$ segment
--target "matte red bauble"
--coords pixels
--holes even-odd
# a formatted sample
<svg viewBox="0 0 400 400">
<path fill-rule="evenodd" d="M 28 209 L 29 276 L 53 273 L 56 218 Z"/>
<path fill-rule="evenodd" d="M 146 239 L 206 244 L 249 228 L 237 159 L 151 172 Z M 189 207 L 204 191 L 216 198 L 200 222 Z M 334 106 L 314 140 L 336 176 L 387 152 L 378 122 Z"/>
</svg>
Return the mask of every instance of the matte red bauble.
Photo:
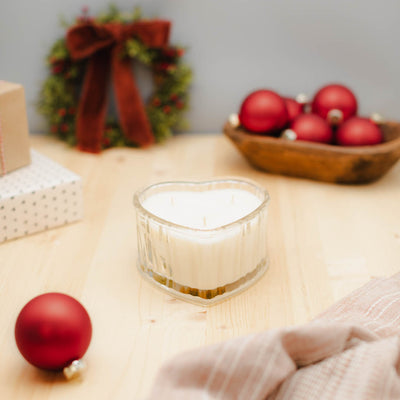
<svg viewBox="0 0 400 400">
<path fill-rule="evenodd" d="M 288 116 L 288 121 L 289 123 L 293 121 L 296 117 L 303 113 L 304 104 L 299 103 L 299 102 L 294 99 L 290 98 L 284 98 L 285 103 L 286 105 Z"/>
<path fill-rule="evenodd" d="M 324 143 L 331 143 L 333 139 L 333 132 L 330 126 L 324 119 L 317 115 L 313 114 L 302 114 L 297 117 L 290 125 L 290 130 L 295 133 L 295 139 L 298 140 L 310 141 Z"/>
<path fill-rule="evenodd" d="M 312 102 L 312 112 L 327 120 L 333 124 L 338 124 L 357 114 L 357 99 L 350 89 L 342 85 L 336 84 L 331 84 L 320 89 L 316 94 Z"/>
<path fill-rule="evenodd" d="M 373 122 L 370 119 L 358 117 L 353 117 L 342 124 L 338 129 L 336 135 L 336 140 L 337 144 L 344 146 L 354 146 L 373 145 L 381 143 L 383 140 L 383 136 L 381 131 L 379 127 Z"/>
<path fill-rule="evenodd" d="M 18 316 L 15 327 L 15 338 L 19 350 L 27 361 L 37 367 L 50 370 L 58 370 L 62 369 L 74 361 L 80 359 L 86 351 L 91 341 L 92 327 L 89 315 L 83 306 L 76 299 L 61 293 L 47 293 L 36 297 L 25 305 Z"/>
<path fill-rule="evenodd" d="M 277 93 L 269 90 L 259 90 L 252 93 L 246 97 L 241 106 L 239 114 L 239 119 L 242 126 L 250 132 L 259 133 L 268 133 L 282 129 L 287 122 L 288 117 L 285 102 Z"/>
</svg>

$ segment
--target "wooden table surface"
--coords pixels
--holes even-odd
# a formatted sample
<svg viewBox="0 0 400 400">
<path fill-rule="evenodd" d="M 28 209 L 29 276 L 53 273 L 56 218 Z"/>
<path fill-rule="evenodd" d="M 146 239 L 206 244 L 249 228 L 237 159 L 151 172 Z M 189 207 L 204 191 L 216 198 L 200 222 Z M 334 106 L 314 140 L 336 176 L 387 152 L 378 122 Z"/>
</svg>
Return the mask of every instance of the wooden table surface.
<svg viewBox="0 0 400 400">
<path fill-rule="evenodd" d="M 227 139 L 220 134 L 211 135 L 180 135 L 147 150 L 121 148 L 106 151 L 99 155 L 81 153 L 52 138 L 36 135 L 31 136 L 32 147 L 83 177 L 85 213 L 84 219 L 80 222 L 5 243 L 0 245 L 0 399 L 75 399 L 142 399 L 148 393 L 160 365 L 168 358 L 185 350 L 252 332 L 306 322 L 336 301 L 374 276 L 389 276 L 400 269 L 400 162 L 378 182 L 361 186 L 342 186 L 266 174 L 252 169 Z M 260 281 L 243 293 L 223 303 L 206 308 L 176 300 L 143 280 L 136 269 L 137 252 L 134 208 L 132 204 L 133 193 L 143 186 L 165 180 L 200 179 L 225 176 L 246 177 L 267 188 L 271 196 L 269 219 L 269 239 L 270 268 Z M 92 342 L 85 357 L 88 367 L 84 379 L 66 382 L 61 375 L 40 371 L 26 363 L 17 350 L 14 339 L 14 324 L 19 311 L 32 298 L 47 291 L 58 291 L 70 294 L 82 302 L 90 314 L 94 329 Z"/>
</svg>

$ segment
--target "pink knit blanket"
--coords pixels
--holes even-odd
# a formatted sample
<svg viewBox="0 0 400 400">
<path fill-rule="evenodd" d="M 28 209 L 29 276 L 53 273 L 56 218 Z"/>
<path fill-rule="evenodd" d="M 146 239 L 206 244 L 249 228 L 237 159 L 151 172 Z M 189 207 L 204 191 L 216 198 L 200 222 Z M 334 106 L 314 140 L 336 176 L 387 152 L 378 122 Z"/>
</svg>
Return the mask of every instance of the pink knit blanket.
<svg viewBox="0 0 400 400">
<path fill-rule="evenodd" d="M 337 303 L 311 322 L 303 326 L 267 331 L 238 338 L 181 354 L 164 365 L 157 375 L 149 399 L 198 400 L 215 399 L 272 400 L 313 400 L 334 399 L 338 400 L 357 399 L 400 399 L 400 273 L 390 278 L 375 279 Z"/>
</svg>

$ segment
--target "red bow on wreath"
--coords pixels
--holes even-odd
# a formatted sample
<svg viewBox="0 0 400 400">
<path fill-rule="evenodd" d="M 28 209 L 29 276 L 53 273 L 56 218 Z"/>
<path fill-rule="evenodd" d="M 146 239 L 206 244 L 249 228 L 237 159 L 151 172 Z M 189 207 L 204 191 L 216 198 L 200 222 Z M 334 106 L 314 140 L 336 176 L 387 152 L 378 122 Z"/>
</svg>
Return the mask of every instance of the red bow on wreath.
<svg viewBox="0 0 400 400">
<path fill-rule="evenodd" d="M 90 22 L 74 26 L 68 31 L 66 42 L 72 58 L 76 60 L 89 58 L 76 121 L 76 131 L 78 146 L 81 150 L 95 153 L 100 152 L 104 127 L 104 121 L 107 109 L 107 87 L 109 75 L 111 69 L 114 90 L 121 127 L 127 139 L 141 146 L 151 145 L 154 139 L 141 97 L 135 82 L 132 71 L 130 58 L 122 56 L 126 40 L 133 37 L 140 39 L 147 47 L 160 48 L 167 46 L 171 22 L 159 20 L 154 21 L 138 21 L 131 24 L 112 23 L 100 25 Z"/>
</svg>

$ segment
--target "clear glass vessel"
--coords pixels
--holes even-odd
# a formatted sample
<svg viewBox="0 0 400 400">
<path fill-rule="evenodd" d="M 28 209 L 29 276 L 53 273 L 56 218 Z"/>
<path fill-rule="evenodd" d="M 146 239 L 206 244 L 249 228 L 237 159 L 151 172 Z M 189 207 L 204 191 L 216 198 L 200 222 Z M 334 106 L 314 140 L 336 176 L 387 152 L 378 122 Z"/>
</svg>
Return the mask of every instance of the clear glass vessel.
<svg viewBox="0 0 400 400">
<path fill-rule="evenodd" d="M 267 214 L 270 197 L 266 190 L 249 181 L 234 179 L 222 179 L 204 182 L 165 182 L 153 185 L 135 193 L 134 202 L 136 210 L 138 249 L 138 269 L 147 280 L 176 297 L 201 305 L 209 305 L 221 301 L 242 291 L 257 281 L 264 273 L 268 266 L 267 243 Z M 220 226 L 208 227 L 191 227 L 165 219 L 148 210 L 145 206 L 146 200 L 160 193 L 215 193 L 226 189 L 244 191 L 250 193 L 258 199 L 258 206 L 238 219 Z M 220 210 L 216 210 L 216 214 L 228 213 L 229 206 Z M 197 210 L 193 209 L 194 219 Z M 171 204 L 175 200 L 171 197 Z"/>
</svg>

